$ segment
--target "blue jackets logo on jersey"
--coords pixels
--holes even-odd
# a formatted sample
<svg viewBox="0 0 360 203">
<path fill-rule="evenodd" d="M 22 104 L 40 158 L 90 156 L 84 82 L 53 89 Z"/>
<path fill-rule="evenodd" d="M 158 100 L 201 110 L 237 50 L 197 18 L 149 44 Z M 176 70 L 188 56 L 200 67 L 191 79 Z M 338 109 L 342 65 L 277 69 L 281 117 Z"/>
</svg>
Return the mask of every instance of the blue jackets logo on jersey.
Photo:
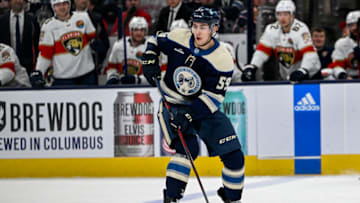
<svg viewBox="0 0 360 203">
<path fill-rule="evenodd" d="M 173 78 L 175 86 L 178 92 L 183 95 L 188 96 L 196 94 L 200 89 L 201 85 L 201 79 L 200 77 L 195 71 L 188 67 L 183 66 L 179 66 L 174 72 Z"/>
</svg>

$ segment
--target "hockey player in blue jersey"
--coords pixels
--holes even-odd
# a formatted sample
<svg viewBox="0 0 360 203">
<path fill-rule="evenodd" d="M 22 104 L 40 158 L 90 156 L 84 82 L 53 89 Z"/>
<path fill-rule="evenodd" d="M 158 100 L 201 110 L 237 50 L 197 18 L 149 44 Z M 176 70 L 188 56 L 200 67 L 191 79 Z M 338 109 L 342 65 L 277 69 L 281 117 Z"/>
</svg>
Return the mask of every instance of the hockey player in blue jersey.
<svg viewBox="0 0 360 203">
<path fill-rule="evenodd" d="M 230 121 L 219 109 L 231 80 L 234 64 L 230 54 L 214 37 L 218 29 L 220 17 L 216 10 L 202 7 L 194 11 L 191 17 L 191 30 L 185 29 L 176 29 L 168 33 L 161 33 L 149 39 L 146 51 L 143 56 L 143 72 L 149 83 L 155 86 L 155 79 L 161 79 L 160 85 L 165 94 L 165 98 L 175 116 L 171 119 L 163 103 L 160 104 L 158 116 L 164 136 L 169 146 L 177 151 L 167 166 L 166 180 L 166 188 L 164 192 L 164 203 L 179 202 L 183 195 L 191 169 L 190 161 L 186 158 L 186 154 L 177 133 L 178 128 L 182 132 L 193 159 L 196 159 L 199 152 L 199 147 L 196 134 L 203 140 L 207 147 L 210 156 L 219 156 L 224 165 L 222 172 L 222 179 L 223 185 L 217 192 L 225 203 L 235 203 L 240 202 L 244 183 L 244 156 L 239 141 Z M 160 51 L 168 55 L 168 63 L 165 75 L 161 78 L 161 71 L 159 65 L 159 59 Z"/>
</svg>

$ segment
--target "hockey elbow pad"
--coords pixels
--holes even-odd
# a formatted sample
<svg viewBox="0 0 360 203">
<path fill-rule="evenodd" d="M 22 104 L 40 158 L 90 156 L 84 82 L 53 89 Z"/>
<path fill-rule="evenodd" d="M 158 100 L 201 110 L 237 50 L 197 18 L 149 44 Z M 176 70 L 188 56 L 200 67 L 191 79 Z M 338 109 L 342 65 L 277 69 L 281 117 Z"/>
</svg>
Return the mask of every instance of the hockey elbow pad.
<svg viewBox="0 0 360 203">
<path fill-rule="evenodd" d="M 242 81 L 255 81 L 256 79 L 256 71 L 257 67 L 256 66 L 252 64 L 247 64 L 249 65 L 245 65 L 243 72 L 241 77 Z"/>
</svg>

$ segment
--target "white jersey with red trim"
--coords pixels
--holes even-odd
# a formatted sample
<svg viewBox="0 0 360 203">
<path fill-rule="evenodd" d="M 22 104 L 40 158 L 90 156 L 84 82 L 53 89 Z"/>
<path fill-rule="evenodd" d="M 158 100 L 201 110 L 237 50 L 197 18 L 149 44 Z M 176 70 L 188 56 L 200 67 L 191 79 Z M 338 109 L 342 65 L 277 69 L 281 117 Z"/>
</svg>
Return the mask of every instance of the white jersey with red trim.
<svg viewBox="0 0 360 203">
<path fill-rule="evenodd" d="M 287 80 L 290 74 L 294 71 L 300 68 L 306 69 L 309 73 L 310 77 L 320 70 L 320 61 L 313 44 L 309 30 L 306 24 L 294 18 L 294 22 L 291 26 L 290 32 L 286 33 L 282 31 L 281 25 L 277 22 L 270 24 L 266 27 L 265 31 L 261 37 L 256 50 L 250 62 L 260 68 L 269 59 L 273 52 L 279 62 L 281 79 Z"/>
<path fill-rule="evenodd" d="M 334 70 L 335 77 L 337 78 L 338 74 L 346 71 L 348 76 L 354 77 L 358 77 L 359 73 L 358 68 L 352 68 L 351 61 L 353 57 L 353 50 L 357 45 L 356 41 L 351 38 L 351 37 L 350 38 L 349 36 L 338 39 L 335 44 L 335 48 L 332 54 L 332 63 L 328 65 L 329 68 L 333 68 Z"/>
<path fill-rule="evenodd" d="M 146 41 L 143 43 L 137 46 L 136 47 L 131 45 L 130 41 L 130 37 L 126 37 L 126 42 L 127 64 L 127 74 L 137 75 L 137 76 L 140 80 L 140 84 L 149 84 L 144 76 L 143 77 L 142 70 L 141 57 L 146 48 Z M 123 68 L 125 63 L 124 58 L 124 44 L 123 39 L 121 39 L 115 42 L 109 57 L 107 70 L 106 68 L 106 70 L 108 80 L 111 74 L 117 73 L 121 75 L 121 77 L 124 73 L 124 72 Z"/>
<path fill-rule="evenodd" d="M 0 78 L 1 86 L 6 87 L 31 87 L 28 75 L 25 68 L 21 66 L 18 58 L 13 48 L 5 44 L 0 43 Z"/>
<path fill-rule="evenodd" d="M 95 28 L 90 19 L 87 12 L 73 12 L 69 20 L 65 21 L 61 21 L 55 17 L 50 18 L 43 23 L 41 30 L 39 44 L 39 49 L 40 53 L 36 65 L 36 70 L 40 70 L 44 74 L 52 62 L 54 69 L 53 75 L 55 78 L 64 79 L 76 78 L 94 70 L 94 64 L 89 43 L 96 36 Z"/>
</svg>

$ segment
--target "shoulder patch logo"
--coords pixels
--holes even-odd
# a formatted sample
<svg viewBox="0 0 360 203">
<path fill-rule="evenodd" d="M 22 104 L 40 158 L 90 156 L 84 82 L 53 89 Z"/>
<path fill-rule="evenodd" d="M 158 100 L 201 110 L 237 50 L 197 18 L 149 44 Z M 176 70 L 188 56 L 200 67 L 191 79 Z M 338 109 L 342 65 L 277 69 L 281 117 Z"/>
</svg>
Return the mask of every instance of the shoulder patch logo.
<svg viewBox="0 0 360 203">
<path fill-rule="evenodd" d="M 78 32 L 73 32 L 67 33 L 60 37 L 61 43 L 66 50 L 70 53 L 76 56 L 77 55 L 80 53 L 83 48 L 83 35 L 82 33 L 77 31 Z"/>
<path fill-rule="evenodd" d="M 9 52 L 8 51 L 4 51 L 1 56 L 2 58 L 3 63 L 5 63 L 11 60 L 11 57 Z"/>
<path fill-rule="evenodd" d="M 84 26 L 84 21 L 82 20 L 78 20 L 76 23 L 76 27 L 81 28 L 85 27 Z"/>
<path fill-rule="evenodd" d="M 39 40 L 41 43 L 44 39 L 44 35 L 45 35 L 44 31 L 41 31 L 39 35 Z"/>
<path fill-rule="evenodd" d="M 195 94 L 200 90 L 201 86 L 201 79 L 199 75 L 192 69 L 188 67 L 182 66 L 181 66 L 176 69 L 175 70 L 173 76 L 173 80 L 176 88 L 179 93 L 186 96 L 194 95 Z"/>
<path fill-rule="evenodd" d="M 304 32 L 303 34 L 302 32 L 302 37 L 304 41 L 304 43 L 310 43 L 311 42 L 311 38 L 310 33 L 306 32 Z"/>
<path fill-rule="evenodd" d="M 306 93 L 304 97 L 303 97 L 298 101 L 296 106 L 294 107 L 295 111 L 318 111 L 320 110 L 320 106 L 318 105 L 317 104 L 310 92 Z"/>
</svg>

